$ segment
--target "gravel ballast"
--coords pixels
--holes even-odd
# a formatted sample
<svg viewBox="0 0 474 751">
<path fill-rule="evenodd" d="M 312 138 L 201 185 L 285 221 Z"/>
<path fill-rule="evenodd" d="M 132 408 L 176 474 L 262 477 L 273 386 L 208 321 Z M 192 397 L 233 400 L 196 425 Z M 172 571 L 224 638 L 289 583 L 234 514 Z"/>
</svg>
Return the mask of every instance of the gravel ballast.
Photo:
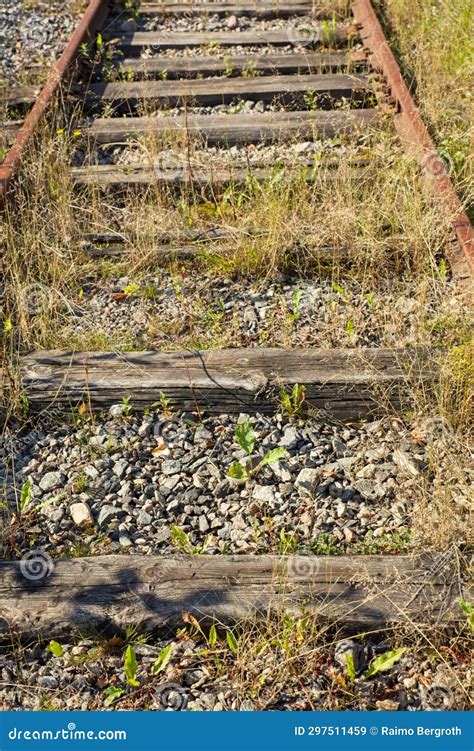
<svg viewBox="0 0 474 751">
<path fill-rule="evenodd" d="M 148 709 L 157 711 L 294 710 L 459 710 L 468 708 L 469 676 L 462 653 L 447 649 L 445 658 L 408 644 L 396 663 L 389 671 L 367 678 L 368 669 L 375 659 L 400 646 L 398 642 L 369 639 L 321 639 L 319 644 L 306 643 L 303 660 L 288 659 L 274 637 L 258 657 L 251 641 L 237 635 L 238 657 L 227 647 L 224 634 L 220 635 L 208 658 L 203 651 L 208 645 L 201 639 L 183 634 L 174 640 L 144 643 L 136 640 L 132 645 L 137 661 L 138 687 L 128 687 L 124 670 L 125 643 L 117 636 L 108 641 L 79 638 L 74 641 L 49 645 L 37 643 L 13 652 L 7 648 L 0 652 L 0 703 L 3 710 L 48 709 L 63 710 Z M 152 667 L 165 649 L 170 651 L 170 660 L 159 675 L 152 675 Z M 353 680 L 347 676 L 347 654 L 352 658 L 355 669 Z M 256 645 L 266 643 L 264 637 L 254 633 Z"/>
<path fill-rule="evenodd" d="M 19 76 L 30 74 L 44 78 L 45 73 L 54 58 L 61 53 L 78 22 L 79 16 L 76 3 L 71 1 L 63 2 L 50 1 L 46 2 L 25 2 L 21 0 L 2 0 L 0 11 L 0 82 L 18 80 Z"/>
<path fill-rule="evenodd" d="M 144 349 L 217 348 L 250 346 L 315 347 L 407 347 L 431 344 L 436 325 L 447 317 L 463 319 L 464 305 L 453 283 L 438 284 L 435 280 L 429 285 L 389 278 L 373 286 L 350 278 L 339 282 L 329 279 L 304 279 L 283 275 L 275 282 L 241 281 L 217 277 L 211 272 L 190 273 L 190 268 L 152 274 L 83 284 L 80 300 L 65 309 L 66 323 L 56 334 L 60 347 L 97 348 Z M 208 253 L 219 253 L 219 243 L 195 245 Z"/>
<path fill-rule="evenodd" d="M 228 477 L 231 464 L 248 461 L 235 439 L 237 425 L 248 420 L 246 414 L 199 419 L 193 414 L 149 414 L 133 416 L 127 403 L 111 407 L 112 416 L 83 426 L 38 426 L 22 437 L 4 443 L 5 474 L 2 483 L 11 513 L 10 522 L 18 532 L 11 555 L 23 555 L 33 543 L 51 556 L 121 552 L 147 554 L 200 551 L 207 554 L 287 552 L 287 548 L 319 553 L 405 551 L 410 545 L 410 520 L 418 505 L 429 493 L 433 474 L 429 461 L 430 451 L 413 429 L 397 420 L 387 419 L 356 426 L 331 425 L 312 418 L 303 421 L 280 416 L 249 418 L 256 437 L 249 464 L 254 468 L 270 450 L 280 447 L 285 453 L 279 461 L 261 469 L 243 482 Z M 29 499 L 18 528 L 17 504 L 26 485 Z M 460 514 L 469 502 L 459 489 L 458 499 Z M 428 430 L 438 430 L 434 421 Z"/>
</svg>

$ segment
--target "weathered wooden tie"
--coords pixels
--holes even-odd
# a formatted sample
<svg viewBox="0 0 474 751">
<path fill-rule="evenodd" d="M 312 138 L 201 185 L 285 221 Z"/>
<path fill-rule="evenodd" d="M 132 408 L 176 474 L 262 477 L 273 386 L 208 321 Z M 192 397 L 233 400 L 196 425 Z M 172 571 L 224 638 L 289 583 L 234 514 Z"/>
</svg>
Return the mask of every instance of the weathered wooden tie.
<svg viewBox="0 0 474 751">
<path fill-rule="evenodd" d="M 259 55 L 240 55 L 230 54 L 223 56 L 208 55 L 179 57 L 162 55 L 150 58 L 126 58 L 120 64 L 120 71 L 124 74 L 132 73 L 136 81 L 141 77 L 166 76 L 167 79 L 176 78 L 188 78 L 217 75 L 235 76 L 243 73 L 252 74 L 269 74 L 273 73 L 288 74 L 298 74 L 316 73 L 325 70 L 346 68 L 359 65 L 367 61 L 364 51 L 335 51 L 313 52 L 309 50 L 303 53 L 287 53 Z"/>
<path fill-rule="evenodd" d="M 324 184 L 333 183 L 337 185 L 340 179 L 337 168 L 341 163 L 336 159 L 328 159 L 320 163 L 307 160 L 296 161 L 291 164 L 282 164 L 271 167 L 256 165 L 243 166 L 230 160 L 226 163 L 210 164 L 206 167 L 200 162 L 196 164 L 176 160 L 162 159 L 158 155 L 154 164 L 108 165 L 95 165 L 71 169 L 71 178 L 76 186 L 92 186 L 102 189 L 112 188 L 119 189 L 137 189 L 143 186 L 166 186 L 170 188 L 194 187 L 218 189 L 230 184 L 243 185 L 250 179 L 266 182 L 273 180 L 293 179 L 304 180 L 308 184 Z M 352 175 L 361 181 L 366 173 L 369 162 L 364 156 L 355 156 L 351 163 Z"/>
<path fill-rule="evenodd" d="M 115 36 L 110 34 L 105 36 L 108 41 L 116 41 L 118 49 L 127 50 L 140 49 L 146 47 L 152 47 L 158 51 L 164 49 L 208 46 L 215 48 L 220 46 L 225 47 L 237 45 L 242 46 L 296 46 L 301 45 L 309 48 L 319 46 L 332 46 L 346 43 L 351 39 L 357 37 L 358 31 L 354 26 L 346 25 L 339 25 L 334 28 L 323 27 L 322 25 L 304 26 L 304 30 L 296 26 L 289 25 L 286 29 L 274 30 L 196 32 L 149 31 L 126 34 Z"/>
<path fill-rule="evenodd" d="M 39 87 L 29 86 L 15 86 L 9 89 L 0 90 L 0 109 L 1 109 L 23 105 L 31 105 L 36 101 L 39 91 Z"/>
<path fill-rule="evenodd" d="M 116 105 L 124 103 L 137 103 L 151 101 L 172 106 L 179 106 L 185 101 L 194 104 L 216 105 L 231 102 L 237 98 L 255 101 L 271 102 L 277 99 L 282 103 L 292 103 L 297 97 L 301 99 L 310 92 L 321 98 L 321 103 L 334 101 L 342 98 L 361 103 L 367 100 L 370 92 L 370 85 L 366 76 L 341 74 L 261 76 L 254 79 L 217 77 L 206 80 L 150 81 L 99 83 L 88 85 L 86 93 L 86 101 L 93 103 L 98 101 Z"/>
<path fill-rule="evenodd" d="M 94 630 L 112 634 L 125 631 L 130 625 L 138 625 L 142 631 L 173 628 L 183 623 L 183 613 L 190 613 L 203 622 L 212 621 L 229 624 L 277 611 L 305 612 L 350 631 L 382 628 L 390 623 L 448 627 L 466 619 L 459 605 L 459 597 L 472 598 L 458 579 L 458 568 L 450 561 L 439 567 L 440 557 L 352 556 L 199 556 L 181 557 L 127 556 L 113 555 L 100 557 L 49 561 L 45 556 L 17 562 L 0 561 L 0 636 L 8 636 L 57 638 L 68 633 Z"/>
<path fill-rule="evenodd" d="M 255 237 L 267 234 L 267 230 L 259 229 L 254 229 L 235 231 L 213 226 L 207 230 L 190 230 L 186 232 L 161 232 L 151 233 L 144 237 L 132 232 L 127 236 L 111 233 L 90 233 L 83 235 L 82 249 L 92 257 L 102 257 L 122 255 L 130 252 L 130 248 L 134 245 L 145 246 L 147 253 L 159 258 L 170 257 L 183 258 L 194 257 L 214 243 L 234 241 L 241 237 Z"/>
<path fill-rule="evenodd" d="M 308 140 L 368 130 L 380 121 L 380 113 L 375 109 L 356 109 L 351 111 L 338 110 L 254 113 L 229 115 L 225 114 L 207 115 L 166 115 L 120 118 L 98 118 L 85 130 L 85 134 L 98 144 L 109 144 L 147 136 L 154 136 L 161 138 L 175 134 L 183 134 L 201 138 L 209 144 L 245 144 L 297 139 Z"/>
<path fill-rule="evenodd" d="M 379 404 L 399 406 L 400 393 L 410 380 L 422 381 L 430 376 L 426 359 L 419 351 L 375 349 L 256 349 L 132 353 L 44 351 L 26 355 L 21 360 L 21 385 L 33 413 L 38 413 L 52 405 L 66 409 L 84 400 L 96 408 L 107 408 L 128 396 L 135 409 L 146 409 L 164 394 L 171 399 L 175 408 L 210 413 L 274 413 L 277 408 L 276 394 L 281 387 L 290 387 L 297 383 L 305 386 L 308 406 L 324 415 L 343 420 L 359 420 L 379 412 Z"/>
<path fill-rule="evenodd" d="M 260 18 L 287 18 L 291 16 L 306 15 L 324 18 L 324 13 L 313 11 L 314 3 L 310 0 L 297 0 L 297 2 L 281 2 L 277 0 L 243 0 L 231 2 L 193 2 L 188 0 L 188 2 L 153 2 L 143 3 L 140 7 L 140 13 L 145 16 L 162 15 L 168 16 L 181 14 L 192 15 L 217 15 L 221 16 L 230 15 L 248 15 Z"/>
</svg>

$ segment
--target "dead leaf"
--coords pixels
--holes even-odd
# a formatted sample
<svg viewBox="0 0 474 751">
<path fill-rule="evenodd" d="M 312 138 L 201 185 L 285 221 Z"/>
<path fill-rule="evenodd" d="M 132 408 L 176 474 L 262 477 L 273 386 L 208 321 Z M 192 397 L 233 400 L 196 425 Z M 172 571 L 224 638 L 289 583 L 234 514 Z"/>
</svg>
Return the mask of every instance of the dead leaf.
<svg viewBox="0 0 474 751">
<path fill-rule="evenodd" d="M 424 445 L 427 441 L 427 433 L 425 429 L 421 426 L 416 426 L 411 433 L 411 437 L 414 442 L 419 445 Z"/>
<path fill-rule="evenodd" d="M 167 450 L 167 446 L 164 444 L 160 444 L 160 445 L 152 449 L 152 454 L 153 456 L 157 456 L 161 454 L 165 451 Z"/>
<path fill-rule="evenodd" d="M 121 647 L 123 644 L 123 639 L 119 636 L 117 635 L 113 637 L 108 641 L 108 645 L 114 648 Z"/>
</svg>

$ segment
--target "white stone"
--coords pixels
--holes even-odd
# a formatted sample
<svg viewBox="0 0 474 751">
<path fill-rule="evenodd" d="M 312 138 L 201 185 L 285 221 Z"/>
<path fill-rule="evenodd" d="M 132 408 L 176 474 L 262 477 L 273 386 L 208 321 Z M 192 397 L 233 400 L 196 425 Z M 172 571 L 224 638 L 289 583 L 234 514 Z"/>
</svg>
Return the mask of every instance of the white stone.
<svg viewBox="0 0 474 751">
<path fill-rule="evenodd" d="M 110 417 L 115 418 L 122 417 L 125 413 L 127 408 L 125 404 L 113 404 L 109 409 L 109 413 Z"/>
<path fill-rule="evenodd" d="M 237 28 L 239 24 L 238 19 L 236 15 L 230 15 L 227 21 L 227 28 L 229 29 L 233 29 Z"/>
<path fill-rule="evenodd" d="M 346 527 L 343 529 L 343 533 L 346 540 L 346 542 L 351 543 L 354 539 L 354 534 L 350 528 Z"/>
<path fill-rule="evenodd" d="M 199 518 L 199 529 L 201 533 L 206 533 L 209 529 L 209 524 L 207 519 L 206 516 L 202 515 Z"/>
<path fill-rule="evenodd" d="M 297 430 L 293 427 L 288 427 L 285 431 L 281 440 L 280 441 L 280 445 L 288 448 L 292 448 L 296 446 L 298 442 L 298 435 Z"/>
<path fill-rule="evenodd" d="M 70 514 L 74 524 L 80 527 L 89 525 L 93 524 L 93 517 L 89 507 L 86 503 L 81 502 L 79 503 L 75 503 L 70 506 Z"/>
<path fill-rule="evenodd" d="M 114 464 L 113 471 L 115 475 L 119 478 L 123 478 L 129 465 L 125 460 L 120 460 Z"/>
<path fill-rule="evenodd" d="M 263 486 L 257 485 L 253 490 L 252 499 L 260 503 L 273 504 L 275 501 L 275 496 L 273 488 L 270 486 Z"/>
<path fill-rule="evenodd" d="M 399 469 L 415 477 L 419 475 L 419 471 L 418 469 L 408 455 L 404 452 L 400 450 L 396 449 L 393 453 L 393 460 L 395 464 L 399 467 Z"/>
</svg>

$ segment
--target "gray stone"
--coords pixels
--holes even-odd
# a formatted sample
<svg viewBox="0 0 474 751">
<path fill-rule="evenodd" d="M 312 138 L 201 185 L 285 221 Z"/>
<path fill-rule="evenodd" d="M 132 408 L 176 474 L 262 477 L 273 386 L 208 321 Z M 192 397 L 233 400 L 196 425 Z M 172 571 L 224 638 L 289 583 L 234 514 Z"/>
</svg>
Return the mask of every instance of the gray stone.
<svg viewBox="0 0 474 751">
<path fill-rule="evenodd" d="M 38 678 L 38 684 L 41 688 L 53 690 L 58 688 L 59 683 L 58 679 L 51 675 L 45 675 Z"/>
<path fill-rule="evenodd" d="M 318 468 L 305 468 L 300 471 L 294 485 L 302 492 L 311 495 L 315 492 L 317 486 L 321 476 L 321 470 Z"/>
<path fill-rule="evenodd" d="M 218 483 L 214 489 L 214 493 L 215 497 L 220 498 L 225 498 L 230 492 L 230 484 L 228 480 L 224 479 Z"/>
<path fill-rule="evenodd" d="M 130 538 L 125 532 L 121 532 L 119 535 L 119 543 L 121 547 L 126 548 L 133 546 L 133 544 Z"/>
<path fill-rule="evenodd" d="M 105 505 L 100 509 L 97 521 L 98 525 L 102 527 L 108 525 L 112 521 L 116 519 L 121 515 L 122 510 L 110 505 Z"/>
<path fill-rule="evenodd" d="M 359 494 L 365 498 L 369 500 L 374 500 L 379 496 L 377 483 L 372 482 L 367 480 L 360 480 L 354 483 L 354 487 Z"/>
<path fill-rule="evenodd" d="M 152 427 L 151 423 L 146 422 L 141 425 L 140 425 L 137 431 L 138 435 L 142 437 L 148 436 L 151 432 Z"/>
<path fill-rule="evenodd" d="M 171 460 L 164 460 L 161 467 L 161 472 L 165 475 L 170 476 L 174 475 L 180 472 L 181 468 L 180 462 Z"/>
<path fill-rule="evenodd" d="M 123 404 L 113 404 L 109 409 L 109 413 L 110 417 L 114 418 L 118 418 L 122 416 L 126 413 L 127 409 L 127 405 Z"/>
<path fill-rule="evenodd" d="M 147 526 L 151 524 L 152 520 L 153 520 L 151 515 L 142 509 L 139 513 L 138 518 L 138 524 L 142 526 Z"/>
<path fill-rule="evenodd" d="M 109 439 L 109 436 L 101 434 L 100 435 L 92 436 L 89 441 L 92 446 L 95 446 L 100 448 L 104 447 L 107 443 Z"/>
<path fill-rule="evenodd" d="M 299 440 L 297 430 L 293 427 L 288 427 L 285 431 L 280 441 L 280 445 L 285 447 L 289 449 L 294 448 L 297 446 Z"/>
<path fill-rule="evenodd" d="M 399 469 L 412 476 L 417 477 L 420 473 L 418 469 L 412 460 L 407 453 L 397 449 L 393 451 L 393 460 L 395 464 L 399 467 Z"/>
<path fill-rule="evenodd" d="M 62 473 L 58 472 L 48 472 L 40 479 L 39 484 L 40 489 L 44 492 L 47 492 L 60 487 L 64 485 L 65 477 Z"/>
<path fill-rule="evenodd" d="M 344 457 L 346 458 L 341 458 L 334 462 L 328 463 L 324 465 L 324 469 L 329 472 L 337 472 L 341 471 L 345 472 L 349 470 L 352 466 L 356 464 L 358 460 L 357 457 Z"/>
<path fill-rule="evenodd" d="M 176 474 L 169 477 L 168 476 L 166 480 L 161 486 L 162 488 L 168 490 L 168 491 L 172 491 L 180 481 L 181 479 L 180 475 Z"/>
<path fill-rule="evenodd" d="M 124 460 L 119 460 L 114 464 L 113 469 L 114 474 L 120 479 L 124 477 L 129 466 L 128 462 Z"/>
<path fill-rule="evenodd" d="M 337 457 L 342 457 L 346 456 L 348 452 L 350 453 L 346 444 L 336 439 L 333 442 L 333 446 L 336 453 Z"/>
<path fill-rule="evenodd" d="M 195 434 L 195 442 L 205 442 L 213 439 L 213 436 L 211 432 L 207 429 L 201 426 L 196 429 Z"/>
<path fill-rule="evenodd" d="M 43 511 L 47 516 L 52 524 L 59 524 L 64 518 L 64 509 L 60 508 L 50 507 L 44 507 Z M 39 529 L 40 533 L 42 531 L 40 527 Z M 33 531 L 33 527 L 30 531 L 31 532 Z"/>
<path fill-rule="evenodd" d="M 280 462 L 273 464 L 271 468 L 276 477 L 283 483 L 291 481 L 292 477 L 291 473 L 288 469 L 288 465 L 284 462 L 280 461 Z"/>
<path fill-rule="evenodd" d="M 168 542 L 171 538 L 171 530 L 167 527 L 165 527 L 160 529 L 155 533 L 154 538 L 157 543 Z"/>
<path fill-rule="evenodd" d="M 201 533 L 206 533 L 209 529 L 209 524 L 207 519 L 205 515 L 201 515 L 199 518 L 199 529 Z"/>
</svg>

